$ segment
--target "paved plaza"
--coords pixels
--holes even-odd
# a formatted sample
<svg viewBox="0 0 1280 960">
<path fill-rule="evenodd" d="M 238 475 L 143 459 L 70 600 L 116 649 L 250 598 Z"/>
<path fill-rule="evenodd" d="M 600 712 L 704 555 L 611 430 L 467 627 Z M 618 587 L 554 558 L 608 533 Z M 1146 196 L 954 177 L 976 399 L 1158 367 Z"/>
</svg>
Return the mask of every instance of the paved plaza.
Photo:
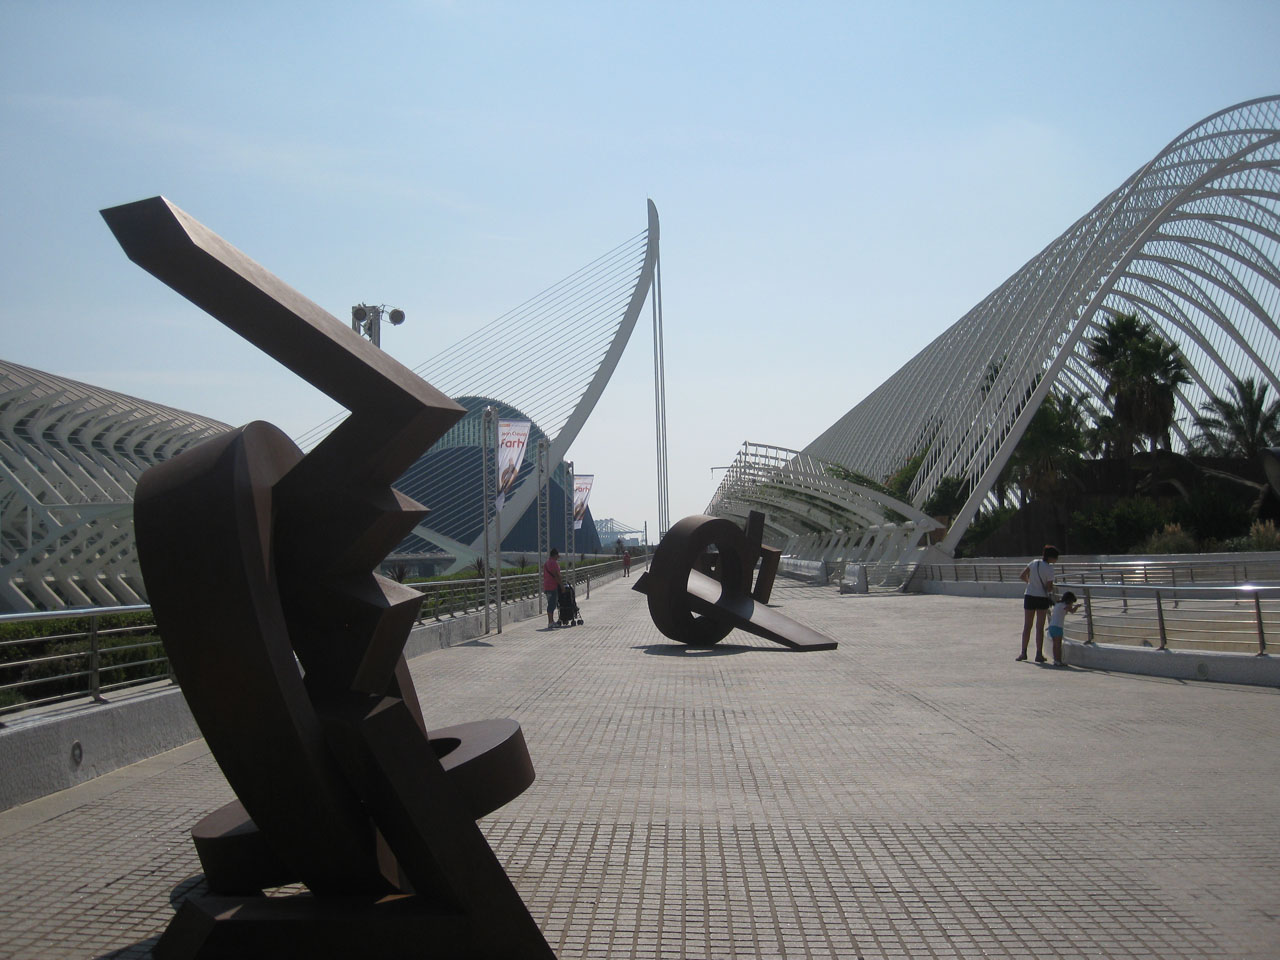
<svg viewBox="0 0 1280 960">
<path fill-rule="evenodd" d="M 1277 689 L 1180 682 L 1015 663 L 1019 601 L 926 596 L 841 596 L 832 589 L 781 581 L 773 601 L 785 613 L 840 640 L 837 651 L 798 653 L 736 633 L 708 652 L 682 648 L 658 635 L 629 579 L 594 588 L 581 627 L 548 632 L 541 617 L 508 626 L 503 634 L 420 656 L 411 664 L 429 726 L 507 715 L 521 722 L 539 775 L 531 789 L 481 824 L 560 960 L 572 958 L 1273 957 L 1280 955 L 1280 749 Z M 0 815 L 0 958 L 146 957 L 180 899 L 204 886 L 188 827 L 232 795 L 202 741 Z"/>
</svg>

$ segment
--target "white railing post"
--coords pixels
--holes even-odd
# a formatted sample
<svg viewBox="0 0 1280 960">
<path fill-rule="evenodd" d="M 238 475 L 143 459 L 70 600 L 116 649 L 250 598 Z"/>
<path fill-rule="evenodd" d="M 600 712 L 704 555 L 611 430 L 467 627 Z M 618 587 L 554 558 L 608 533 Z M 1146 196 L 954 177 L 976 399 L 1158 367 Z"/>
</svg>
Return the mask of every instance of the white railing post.
<svg viewBox="0 0 1280 960">
<path fill-rule="evenodd" d="M 1158 627 L 1160 641 L 1159 649 L 1164 651 L 1167 647 L 1167 639 L 1161 592 L 1158 589 L 1155 593 Z"/>
<path fill-rule="evenodd" d="M 1092 606 L 1091 588 L 1087 584 L 1084 588 L 1084 595 L 1085 613 L 1087 628 L 1087 638 L 1086 643 L 1091 644 L 1095 642 L 1095 636 Z"/>
<path fill-rule="evenodd" d="M 1259 651 L 1258 656 L 1266 656 L 1266 645 L 1260 597 L 1256 591 L 1254 594 L 1256 619 Z"/>
</svg>

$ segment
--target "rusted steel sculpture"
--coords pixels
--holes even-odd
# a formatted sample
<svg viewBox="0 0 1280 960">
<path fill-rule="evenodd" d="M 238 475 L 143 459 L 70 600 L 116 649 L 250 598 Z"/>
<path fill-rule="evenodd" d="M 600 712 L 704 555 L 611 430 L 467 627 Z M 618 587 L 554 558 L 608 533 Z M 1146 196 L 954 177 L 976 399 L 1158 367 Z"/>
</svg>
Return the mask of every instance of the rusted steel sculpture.
<svg viewBox="0 0 1280 960">
<path fill-rule="evenodd" d="M 512 720 L 484 721 L 428 732 L 402 651 L 419 604 L 419 594 L 372 572 L 426 511 L 389 484 L 465 412 L 456 404 L 163 198 L 158 197 L 102 211 L 129 258 L 350 410 L 351 416 L 305 457 L 280 430 L 260 421 L 214 439 L 144 473 L 135 496 L 136 533 L 142 569 L 166 651 L 196 720 L 238 798 L 198 823 L 192 834 L 212 895 L 186 900 L 154 950 L 155 957 L 469 956 L 555 957 L 474 821 L 525 790 L 535 776 L 520 727 Z M 311 894 L 262 897 L 263 887 L 303 882 Z"/>
<path fill-rule="evenodd" d="M 710 647 L 724 638 L 735 627 L 797 650 L 834 650 L 838 643 L 766 606 L 779 560 L 778 551 L 760 545 L 764 515 L 753 512 L 745 532 L 728 519 L 697 515 L 684 518 L 669 530 L 656 549 L 648 571 L 638 579 L 633 588 L 647 595 L 650 614 L 659 630 L 669 638 L 694 647 Z M 757 560 L 763 561 L 754 592 L 751 588 L 751 579 Z"/>
</svg>

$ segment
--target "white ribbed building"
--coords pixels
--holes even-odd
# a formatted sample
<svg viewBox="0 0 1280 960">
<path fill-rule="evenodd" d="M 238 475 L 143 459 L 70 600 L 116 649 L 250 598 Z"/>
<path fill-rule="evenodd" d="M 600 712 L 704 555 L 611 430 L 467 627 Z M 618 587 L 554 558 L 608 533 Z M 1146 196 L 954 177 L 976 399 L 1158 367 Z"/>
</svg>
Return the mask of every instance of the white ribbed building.
<svg viewBox="0 0 1280 960">
<path fill-rule="evenodd" d="M 708 512 L 741 518 L 752 508 L 769 512 L 771 541 L 800 556 L 898 563 L 917 555 L 933 522 L 918 512 L 944 477 L 960 477 L 968 499 L 941 539 L 940 549 L 951 553 L 983 504 L 1037 409 L 1048 394 L 1089 395 L 1105 408 L 1104 382 L 1089 364 L 1087 342 L 1114 315 L 1137 313 L 1174 345 L 1186 360 L 1193 383 L 1177 391 L 1173 449 L 1185 449 L 1194 416 L 1209 395 L 1226 396 L 1231 379 L 1251 377 L 1280 394 L 1280 329 L 1276 322 L 1280 288 L 1280 97 L 1267 97 L 1233 106 L 1192 126 L 800 452 L 748 443 L 712 498 Z M 890 502 L 874 491 L 847 481 L 850 476 L 882 480 L 919 454 L 924 456 L 906 503 Z"/>
<path fill-rule="evenodd" d="M 15 364 L 0 360 L 0 611 L 19 611 L 146 602 L 134 544 L 132 505 L 137 479 L 147 467 L 172 457 L 196 443 L 231 429 L 226 424 Z"/>
</svg>

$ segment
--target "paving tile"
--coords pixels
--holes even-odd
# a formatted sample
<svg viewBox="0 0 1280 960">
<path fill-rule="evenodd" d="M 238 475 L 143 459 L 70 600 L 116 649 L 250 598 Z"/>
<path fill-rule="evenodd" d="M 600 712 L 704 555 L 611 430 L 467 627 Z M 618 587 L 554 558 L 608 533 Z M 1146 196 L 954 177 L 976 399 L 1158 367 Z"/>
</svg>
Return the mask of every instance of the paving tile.
<svg viewBox="0 0 1280 960">
<path fill-rule="evenodd" d="M 781 581 L 774 600 L 788 614 L 841 640 L 837 652 L 795 653 L 736 632 L 709 652 L 683 649 L 656 634 L 640 596 L 624 581 L 593 588 L 582 627 L 546 632 L 533 620 L 506 626 L 502 635 L 426 654 L 411 664 L 429 726 L 512 715 L 523 727 L 539 776 L 528 792 L 481 823 L 484 831 L 560 958 L 842 958 L 955 957 L 1274 958 L 1280 930 L 1271 890 L 1280 870 L 1280 837 L 1269 826 L 1280 812 L 1280 749 L 1272 732 L 1279 691 L 1044 668 L 1013 661 L 1022 614 L 1014 601 L 920 596 L 857 596 Z M 0 815 L 0 958 L 145 957 L 182 898 L 204 890 L 198 861 L 186 835 L 191 823 L 232 795 L 215 762 L 198 744 Z"/>
</svg>

